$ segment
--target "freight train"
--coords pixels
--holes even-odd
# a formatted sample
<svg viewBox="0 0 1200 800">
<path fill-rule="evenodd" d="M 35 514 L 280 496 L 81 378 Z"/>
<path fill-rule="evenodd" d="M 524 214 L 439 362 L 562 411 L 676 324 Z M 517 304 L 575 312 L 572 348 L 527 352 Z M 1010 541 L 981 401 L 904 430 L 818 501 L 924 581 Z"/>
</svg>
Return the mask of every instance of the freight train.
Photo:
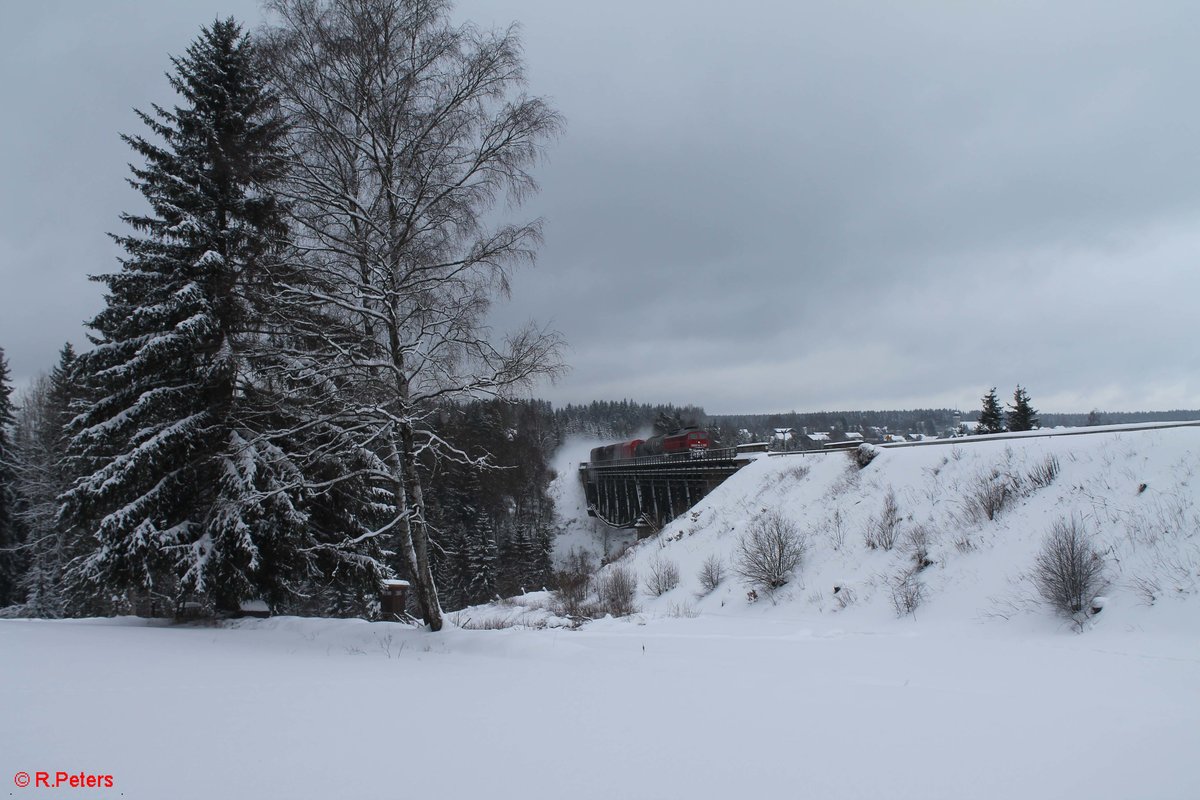
<svg viewBox="0 0 1200 800">
<path fill-rule="evenodd" d="M 670 455 L 685 453 L 694 454 L 707 450 L 710 445 L 710 438 L 707 431 L 697 428 L 684 428 L 668 434 L 660 434 L 644 440 L 636 439 L 595 448 L 590 451 L 590 462 L 603 462 L 649 456 Z"/>
</svg>

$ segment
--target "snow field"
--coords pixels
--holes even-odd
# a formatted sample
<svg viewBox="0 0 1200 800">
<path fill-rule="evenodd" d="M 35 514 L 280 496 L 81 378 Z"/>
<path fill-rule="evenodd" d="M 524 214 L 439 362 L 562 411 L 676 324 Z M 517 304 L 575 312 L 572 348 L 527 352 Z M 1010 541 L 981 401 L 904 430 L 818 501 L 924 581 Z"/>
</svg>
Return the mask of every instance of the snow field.
<svg viewBox="0 0 1200 800">
<path fill-rule="evenodd" d="M 102 623 L 23 621 L 0 622 L 0 696 L 7 722 L 1 765 L 6 770 L 85 770 L 115 775 L 117 789 L 127 798 L 534 797 L 720 798 L 754 796 L 873 798 L 1187 798 L 1200 783 L 1196 639 L 1130 636 L 1126 632 L 992 637 L 897 625 L 890 630 L 822 631 L 781 615 L 771 618 L 662 619 L 643 625 L 607 619 L 581 630 L 421 631 L 384 623 L 279 618 L 219 628 L 153 626 L 129 619 Z"/>
</svg>

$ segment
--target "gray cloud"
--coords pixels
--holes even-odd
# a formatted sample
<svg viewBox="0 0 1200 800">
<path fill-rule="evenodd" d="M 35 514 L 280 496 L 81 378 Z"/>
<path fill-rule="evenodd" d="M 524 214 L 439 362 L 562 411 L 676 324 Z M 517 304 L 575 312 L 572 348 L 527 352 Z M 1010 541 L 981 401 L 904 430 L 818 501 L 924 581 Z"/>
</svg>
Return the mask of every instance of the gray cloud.
<svg viewBox="0 0 1200 800">
<path fill-rule="evenodd" d="M 559 402 L 615 397 L 702 404 L 712 412 L 929 405 L 975 406 L 986 388 L 1026 384 L 1043 410 L 1200 406 L 1200 357 L 1190 343 L 1199 291 L 1200 164 L 1194 154 L 1200 120 L 1189 91 L 1200 62 L 1194 39 L 1200 8 L 1184 2 L 1135 7 L 1116 3 L 831 4 L 678 2 L 585 4 L 538 0 L 501 4 L 460 2 L 459 15 L 486 25 L 522 21 L 532 92 L 552 97 L 569 122 L 538 175 L 544 190 L 520 212 L 547 217 L 546 242 L 537 267 L 518 276 L 512 301 L 496 309 L 497 328 L 532 318 L 552 321 L 570 340 L 572 373 L 539 393 Z M 0 337 L 20 375 L 48 366 L 62 338 L 81 339 L 78 322 L 98 309 L 98 292 L 82 276 L 110 268 L 115 252 L 102 235 L 137 198 L 122 183 L 127 155 L 115 134 L 134 126 L 129 108 L 165 98 L 166 52 L 179 52 L 217 12 L 257 19 L 251 3 L 232 9 L 194 0 L 186 4 L 5 7 L 3 71 L 13 113 L 0 126 L 6 188 L 0 210 Z"/>
</svg>

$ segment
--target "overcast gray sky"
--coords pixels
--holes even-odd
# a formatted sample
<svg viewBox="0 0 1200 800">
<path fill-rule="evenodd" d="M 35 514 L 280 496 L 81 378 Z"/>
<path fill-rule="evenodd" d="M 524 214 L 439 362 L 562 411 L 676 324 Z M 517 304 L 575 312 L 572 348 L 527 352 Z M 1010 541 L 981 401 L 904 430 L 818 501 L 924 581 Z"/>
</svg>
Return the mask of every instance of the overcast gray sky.
<svg viewBox="0 0 1200 800">
<path fill-rule="evenodd" d="M 558 403 L 621 398 L 703 405 L 710 413 L 934 406 L 973 408 L 993 384 L 1006 396 L 1021 382 L 1042 411 L 1200 408 L 1200 349 L 1196 342 L 1200 278 L 1200 115 L 1195 88 L 1200 69 L 1200 3 L 1014 2 L 748 2 L 594 2 L 459 2 L 457 16 L 487 25 L 521 21 L 532 93 L 550 96 L 568 123 L 539 172 L 542 190 L 520 213 L 546 217 L 546 241 L 537 266 L 517 277 L 512 301 L 496 311 L 498 328 L 532 318 L 553 323 L 569 340 L 570 373 L 536 393 Z M 85 343 L 81 322 L 100 309 L 100 291 L 84 276 L 114 269 L 117 252 L 105 235 L 139 199 L 124 182 L 130 154 L 117 133 L 138 130 L 131 108 L 172 101 L 163 73 L 203 25 L 228 13 L 256 26 L 258 4 L 245 0 L 153 2 L 0 2 L 0 337 L 18 382 L 51 365 L 63 340 Z"/>
</svg>

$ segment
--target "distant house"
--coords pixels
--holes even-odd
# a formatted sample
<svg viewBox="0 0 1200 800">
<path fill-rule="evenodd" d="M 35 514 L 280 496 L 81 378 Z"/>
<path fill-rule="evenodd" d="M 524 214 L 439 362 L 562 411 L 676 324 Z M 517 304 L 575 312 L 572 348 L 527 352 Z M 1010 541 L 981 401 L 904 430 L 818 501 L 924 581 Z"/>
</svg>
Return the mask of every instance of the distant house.
<svg viewBox="0 0 1200 800">
<path fill-rule="evenodd" d="M 830 434 L 826 432 L 806 432 L 799 435 L 800 450 L 819 450 L 824 448 L 825 444 L 830 441 Z"/>
<path fill-rule="evenodd" d="M 772 449 L 777 450 L 790 450 L 795 449 L 796 432 L 794 428 L 774 428 L 772 438 Z"/>
</svg>

